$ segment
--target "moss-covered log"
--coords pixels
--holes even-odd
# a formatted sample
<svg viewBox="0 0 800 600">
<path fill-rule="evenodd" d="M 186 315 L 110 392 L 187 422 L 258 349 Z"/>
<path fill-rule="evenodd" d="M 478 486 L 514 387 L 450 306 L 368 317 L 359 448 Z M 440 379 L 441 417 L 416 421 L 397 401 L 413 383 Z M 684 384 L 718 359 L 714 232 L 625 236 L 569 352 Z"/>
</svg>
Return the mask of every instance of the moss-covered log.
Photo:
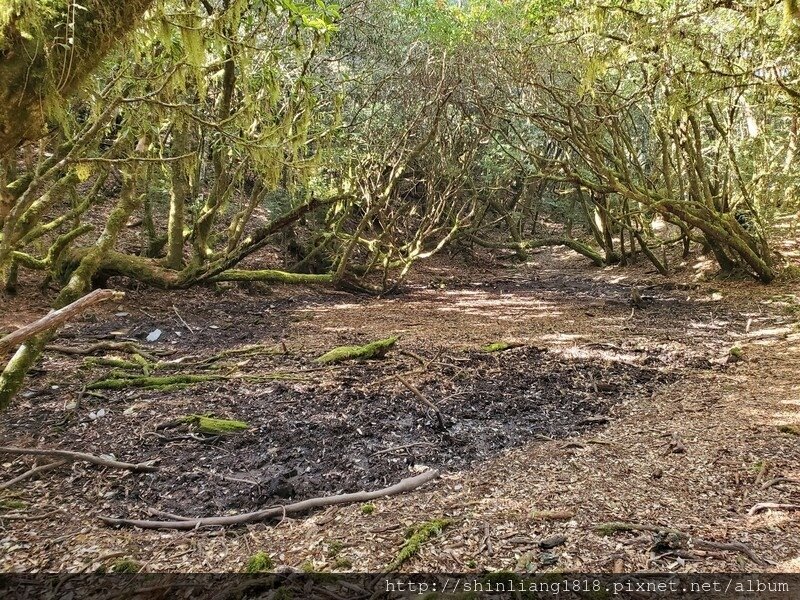
<svg viewBox="0 0 800 600">
<path fill-rule="evenodd" d="M 93 382 L 87 386 L 87 390 L 119 390 L 131 388 L 152 389 L 170 390 L 207 382 L 236 379 L 254 382 L 297 378 L 297 375 L 282 373 L 274 373 L 265 375 L 251 376 L 232 376 L 220 374 L 181 374 L 160 376 L 110 377 Z"/>
<path fill-rule="evenodd" d="M 514 342 L 498 341 L 486 345 L 481 348 L 482 352 L 490 353 L 499 352 L 507 350 L 524 346 L 524 344 L 518 342 Z"/>
<path fill-rule="evenodd" d="M 190 424 L 202 433 L 209 435 L 226 435 L 238 433 L 245 431 L 249 428 L 249 424 L 245 422 L 237 420 L 223 419 L 211 417 L 204 415 L 189 415 L 181 419 L 185 423 Z"/>
<path fill-rule="evenodd" d="M 422 546 L 431 539 L 440 535 L 445 528 L 452 524 L 452 519 L 435 519 L 412 528 L 406 532 L 407 539 L 398 553 L 397 557 L 386 567 L 386 572 L 394 572 L 406 562 L 418 554 Z"/>
<path fill-rule="evenodd" d="M 317 274 L 293 273 L 276 270 L 228 270 L 210 280 L 214 282 L 231 281 L 254 281 L 285 284 L 330 284 L 333 280 L 332 274 Z"/>
<path fill-rule="evenodd" d="M 382 358 L 386 353 L 397 341 L 396 337 L 379 340 L 362 346 L 343 346 L 335 348 L 324 354 L 316 359 L 317 363 L 330 364 L 350 360 L 361 359 Z"/>
</svg>

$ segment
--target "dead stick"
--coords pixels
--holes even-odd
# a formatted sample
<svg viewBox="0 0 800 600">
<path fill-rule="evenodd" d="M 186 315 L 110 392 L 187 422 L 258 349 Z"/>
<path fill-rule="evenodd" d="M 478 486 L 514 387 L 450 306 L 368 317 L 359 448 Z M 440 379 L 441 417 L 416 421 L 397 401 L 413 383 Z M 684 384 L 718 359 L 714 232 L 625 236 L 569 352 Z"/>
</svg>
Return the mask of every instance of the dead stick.
<svg viewBox="0 0 800 600">
<path fill-rule="evenodd" d="M 5 354 L 12 349 L 18 346 L 30 338 L 42 332 L 60 327 L 67 321 L 92 306 L 110 299 L 120 299 L 125 294 L 113 290 L 101 289 L 92 292 L 70 304 L 58 310 L 53 311 L 34 322 L 22 327 L 0 339 L 0 355 Z"/>
<path fill-rule="evenodd" d="M 158 467 L 145 463 L 140 463 L 136 464 L 120 462 L 86 453 L 53 449 L 35 449 L 8 447 L 0 447 L 0 454 L 24 455 L 47 456 L 62 458 L 71 461 L 83 461 L 103 466 L 132 471 L 137 472 L 153 472 L 158 470 Z"/>
<path fill-rule="evenodd" d="M 178 515 L 172 513 L 166 512 L 151 508 L 148 508 L 146 511 L 148 515 L 152 516 L 163 517 L 173 520 L 180 521 L 184 521 L 189 520 L 192 518 Z"/>
<path fill-rule="evenodd" d="M 0 490 L 5 490 L 20 482 L 30 478 L 38 474 L 54 469 L 63 465 L 69 461 L 62 460 L 57 461 L 35 467 L 8 481 L 0 484 Z"/>
<path fill-rule="evenodd" d="M 800 480 L 783 477 L 778 477 L 776 478 L 764 483 L 761 487 L 762 490 L 765 490 L 777 485 L 784 484 L 800 484 Z"/>
<path fill-rule="evenodd" d="M 788 511 L 795 510 L 800 510 L 800 505 L 792 504 L 773 503 L 767 502 L 765 503 L 759 503 L 753 506 L 748 512 L 748 516 L 753 516 L 762 511 L 767 510 L 784 510 Z"/>
<path fill-rule="evenodd" d="M 399 374 L 395 376 L 406 388 L 410 390 L 415 397 L 428 406 L 434 411 L 437 417 L 439 425 L 442 430 L 446 429 L 443 417 L 441 413 L 437 407 L 414 386 Z"/>
<path fill-rule="evenodd" d="M 427 442 L 417 442 L 413 443 L 397 446 L 387 448 L 377 451 L 369 456 L 375 456 L 383 454 L 412 448 L 413 447 L 425 446 L 428 447 L 435 447 L 435 445 Z"/>
<path fill-rule="evenodd" d="M 317 508 L 329 506 L 365 502 L 410 491 L 417 488 L 439 476 L 439 472 L 435 470 L 429 470 L 419 475 L 405 479 L 394 485 L 389 487 L 370 492 L 365 491 L 332 496 L 314 498 L 280 507 L 253 512 L 230 516 L 168 521 L 134 520 L 99 517 L 104 523 L 114 526 L 133 526 L 145 529 L 170 529 L 189 530 L 203 526 L 221 526 L 238 525 L 271 519 L 294 513 L 304 512 Z"/>
<path fill-rule="evenodd" d="M 740 542 L 725 543 L 713 542 L 696 538 L 691 538 L 691 544 L 697 547 L 715 550 L 739 552 L 745 555 L 753 562 L 758 565 L 763 566 L 770 564 L 770 562 L 758 556 L 747 546 Z"/>
</svg>

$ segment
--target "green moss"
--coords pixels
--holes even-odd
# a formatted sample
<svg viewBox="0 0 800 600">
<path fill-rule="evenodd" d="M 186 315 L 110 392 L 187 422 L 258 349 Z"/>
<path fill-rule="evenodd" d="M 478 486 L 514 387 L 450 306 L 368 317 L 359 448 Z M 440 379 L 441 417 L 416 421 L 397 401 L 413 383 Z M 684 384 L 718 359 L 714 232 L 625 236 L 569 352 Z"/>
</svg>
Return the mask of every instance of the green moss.
<svg viewBox="0 0 800 600">
<path fill-rule="evenodd" d="M 180 389 L 187 386 L 207 382 L 234 379 L 240 379 L 253 382 L 302 378 L 296 375 L 281 373 L 253 376 L 230 376 L 219 374 L 194 374 L 162 376 L 125 377 L 119 376 L 95 381 L 87 386 L 87 390 L 96 390 L 100 389 L 119 390 L 131 388 L 158 389 L 165 391 Z"/>
<path fill-rule="evenodd" d="M 330 364 L 350 360 L 361 359 L 382 358 L 386 353 L 397 341 L 396 337 L 389 338 L 375 341 L 363 346 L 342 346 L 333 349 L 316 359 L 317 363 Z"/>
<path fill-rule="evenodd" d="M 23 509 L 27 507 L 26 503 L 22 501 L 13 499 L 0 499 L 0 510 L 19 510 Z"/>
<path fill-rule="evenodd" d="M 249 427 L 248 423 L 236 420 L 222 419 L 214 418 L 202 415 L 188 415 L 182 419 L 183 422 L 188 423 L 195 427 L 201 432 L 210 435 L 227 435 L 241 432 L 247 430 Z"/>
<path fill-rule="evenodd" d="M 339 541 L 332 541 L 328 546 L 327 556 L 330 558 L 335 558 L 341 551 L 344 545 Z"/>
<path fill-rule="evenodd" d="M 250 557 L 245 568 L 245 572 L 250 574 L 270 572 L 276 567 L 273 560 L 265 551 L 259 551 Z"/>
<path fill-rule="evenodd" d="M 92 383 L 87 386 L 88 390 L 106 389 L 117 390 L 131 388 L 158 389 L 161 388 L 168 388 L 175 389 L 175 386 L 183 386 L 223 379 L 225 377 L 218 375 L 204 375 L 197 374 L 193 375 L 149 376 L 130 378 L 112 378 L 100 380 Z"/>
<path fill-rule="evenodd" d="M 308 573 L 312 573 L 315 571 L 313 563 L 309 560 L 305 560 L 300 566 L 299 569 L 301 572 Z"/>
<path fill-rule="evenodd" d="M 800 424 L 788 424 L 784 425 L 778 426 L 778 430 L 783 433 L 792 434 L 790 435 L 800 436 Z"/>
<path fill-rule="evenodd" d="M 334 278 L 331 274 L 315 274 L 295 273 L 273 270 L 260 270 L 252 271 L 231 269 L 211 279 L 212 282 L 235 281 L 253 281 L 286 284 L 330 284 Z"/>
<path fill-rule="evenodd" d="M 444 529 L 453 522 L 449 519 L 435 519 L 411 528 L 406 532 L 407 539 L 400 550 L 396 558 L 385 568 L 389 572 L 395 571 L 419 552 L 421 548 L 428 540 L 441 534 Z"/>
<path fill-rule="evenodd" d="M 376 508 L 374 504 L 372 503 L 366 503 L 361 506 L 361 513 L 364 515 L 370 515 L 374 513 Z"/>
<path fill-rule="evenodd" d="M 115 561 L 109 570 L 113 573 L 128 573 L 126 574 L 138 573 L 142 567 L 139 563 L 132 559 L 127 558 L 123 558 Z"/>
<path fill-rule="evenodd" d="M 743 352 L 742 348 L 738 346 L 733 346 L 735 347 L 730 348 L 729 352 L 730 356 L 740 359 L 743 358 Z"/>
<path fill-rule="evenodd" d="M 521 346 L 523 344 L 501 341 L 496 342 L 483 346 L 481 349 L 483 352 L 490 353 L 503 351 Z"/>
<path fill-rule="evenodd" d="M 281 587 L 274 591 L 274 595 L 272 597 L 273 600 L 293 600 L 294 596 L 291 590 L 287 587 Z"/>
<path fill-rule="evenodd" d="M 353 565 L 351 560 L 347 558 L 343 557 L 338 557 L 332 568 L 340 570 L 351 569 Z"/>
<path fill-rule="evenodd" d="M 134 355 L 140 359 L 140 360 L 129 361 L 124 359 L 109 356 L 105 357 L 86 357 L 83 362 L 85 366 L 89 367 L 106 366 L 117 369 L 142 371 L 144 366 L 149 367 L 149 364 L 144 358 L 139 355 Z M 144 360 L 144 365 L 140 362 Z"/>
</svg>

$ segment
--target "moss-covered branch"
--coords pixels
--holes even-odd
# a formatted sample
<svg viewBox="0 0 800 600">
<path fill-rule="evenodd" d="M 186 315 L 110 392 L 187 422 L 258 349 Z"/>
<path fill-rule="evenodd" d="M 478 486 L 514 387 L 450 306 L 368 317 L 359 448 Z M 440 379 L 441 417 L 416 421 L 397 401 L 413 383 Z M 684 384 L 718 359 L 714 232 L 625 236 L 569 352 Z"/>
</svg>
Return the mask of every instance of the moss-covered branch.
<svg viewBox="0 0 800 600">
<path fill-rule="evenodd" d="M 349 360 L 379 358 L 383 357 L 386 353 L 397 341 L 396 337 L 379 340 L 362 346 L 343 346 L 335 348 L 317 358 L 317 362 L 325 364 L 330 364 Z"/>
<path fill-rule="evenodd" d="M 214 282 L 229 281 L 256 281 L 272 283 L 291 284 L 331 284 L 333 279 L 331 274 L 315 274 L 293 273 L 275 270 L 234 270 L 232 269 L 214 277 L 210 280 Z"/>
</svg>

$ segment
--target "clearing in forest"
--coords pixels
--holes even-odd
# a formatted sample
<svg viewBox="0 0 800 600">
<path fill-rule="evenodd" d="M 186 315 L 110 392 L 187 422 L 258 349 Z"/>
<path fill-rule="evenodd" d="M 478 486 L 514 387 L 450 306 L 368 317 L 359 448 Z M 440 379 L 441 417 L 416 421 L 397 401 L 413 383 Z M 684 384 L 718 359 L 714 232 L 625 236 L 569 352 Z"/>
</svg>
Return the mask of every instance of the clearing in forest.
<svg viewBox="0 0 800 600">
<path fill-rule="evenodd" d="M 391 564 L 401 550 L 404 530 L 437 518 L 448 525 L 427 541 L 401 568 L 426 571 L 674 569 L 678 563 L 694 570 L 797 569 L 800 524 L 791 509 L 762 510 L 759 503 L 797 504 L 800 446 L 789 425 L 799 421 L 797 313 L 788 290 L 754 284 L 653 279 L 640 269 L 593 269 L 571 254 L 536 254 L 535 265 L 488 270 L 441 262 L 419 271 L 401 294 L 377 298 L 313 289 L 225 289 L 225 294 L 129 292 L 121 303 L 105 306 L 64 328 L 0 427 L 4 446 L 61 448 L 159 467 L 155 472 L 131 473 L 73 461 L 1 491 L 3 570 L 97 570 L 125 556 L 148 570 L 203 571 L 242 570 L 257 549 L 267 552 L 276 565 L 331 570 L 377 571 Z M 346 505 L 230 528 L 223 537 L 213 528 L 171 532 L 108 528 L 98 517 L 156 519 L 239 514 L 314 497 L 382 488 L 435 467 L 442 475 L 413 492 L 364 504 Z M 336 346 L 364 344 L 391 336 L 398 337 L 382 358 L 321 364 L 315 359 Z M 32 457 L 4 457 L 8 479 L 32 467 Z M 688 542 L 658 545 L 659 530 L 674 529 L 691 536 Z M 644 297 L 638 307 L 629 300 L 634 283 Z M 625 523 L 648 526 L 652 532 L 626 528 Z"/>
</svg>

